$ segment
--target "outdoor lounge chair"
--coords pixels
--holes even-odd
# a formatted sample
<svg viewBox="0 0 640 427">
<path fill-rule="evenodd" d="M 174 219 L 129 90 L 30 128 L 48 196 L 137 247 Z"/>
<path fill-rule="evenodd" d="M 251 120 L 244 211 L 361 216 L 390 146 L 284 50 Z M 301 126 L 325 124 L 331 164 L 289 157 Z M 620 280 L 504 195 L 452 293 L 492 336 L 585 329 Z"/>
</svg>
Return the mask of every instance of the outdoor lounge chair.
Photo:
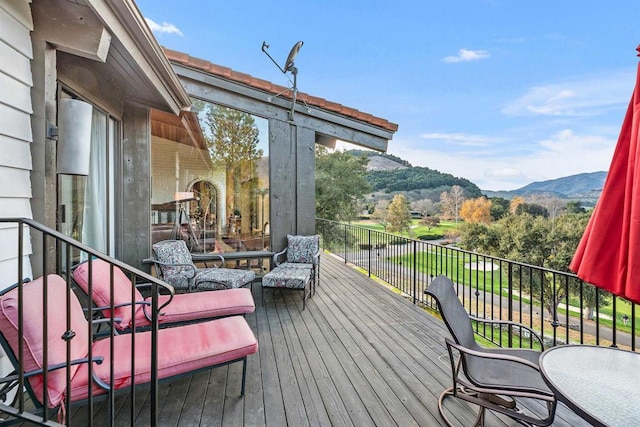
<svg viewBox="0 0 640 427">
<path fill-rule="evenodd" d="M 91 281 L 91 300 L 105 318 L 110 318 L 111 288 L 113 282 L 113 294 L 114 316 L 120 320 L 113 324 L 119 332 L 128 332 L 135 324 L 135 328 L 147 328 L 151 326 L 151 297 L 144 298 L 138 289 L 148 286 L 144 284 L 135 286 L 132 297 L 132 282 L 120 268 L 100 259 L 96 259 L 79 264 L 74 268 L 72 278 L 85 295 L 89 296 L 89 286 Z M 158 304 L 160 308 L 158 319 L 159 327 L 172 326 L 234 315 L 243 315 L 255 311 L 255 303 L 250 289 L 244 288 L 219 290 L 203 294 L 195 293 L 177 294 L 160 292 Z M 131 301 L 136 304 L 135 311 L 132 317 Z"/>
<path fill-rule="evenodd" d="M 251 284 L 255 278 L 255 272 L 248 270 L 223 268 L 219 267 L 205 268 L 198 268 L 194 265 L 191 255 L 184 240 L 166 240 L 153 244 L 153 257 L 145 261 L 155 264 L 157 276 L 177 289 L 186 290 L 187 292 L 203 290 L 214 290 L 238 288 Z M 224 257 L 220 254 L 212 254 L 220 259 L 221 266 L 225 264 Z"/>
<path fill-rule="evenodd" d="M 275 254 L 273 258 L 273 265 L 277 267 L 288 268 L 294 268 L 309 269 L 311 272 L 311 283 L 314 294 L 315 292 L 315 286 L 319 284 L 320 278 L 319 274 L 320 254 L 320 244 L 319 235 L 312 235 L 308 236 L 298 235 L 287 235 L 287 246 L 281 251 Z"/>
<path fill-rule="evenodd" d="M 541 375 L 538 362 L 541 352 L 532 349 L 514 348 L 484 348 L 475 341 L 472 321 L 493 325 L 507 325 L 509 331 L 520 332 L 524 337 L 526 330 L 531 338 L 538 340 L 540 346 L 544 349 L 542 340 L 533 330 L 515 322 L 475 318 L 469 315 L 455 293 L 453 284 L 446 276 L 437 276 L 424 293 L 435 299 L 442 318 L 453 338 L 445 340 L 451 364 L 453 384 L 441 394 L 438 405 L 441 416 L 447 425 L 453 425 L 445 415 L 443 402 L 447 397 L 452 396 L 480 406 L 475 425 L 484 425 L 485 408 L 506 415 L 522 424 L 547 426 L 553 423 L 557 402 L 553 393 L 546 385 Z M 516 399 L 530 399 L 544 404 L 535 406 L 539 411 L 525 410 L 518 406 Z"/>
<path fill-rule="evenodd" d="M 263 276 L 262 281 L 263 305 L 264 303 L 264 288 L 283 289 L 291 289 L 303 292 L 303 311 L 306 307 L 306 299 L 314 293 L 316 284 L 319 282 L 319 262 L 320 258 L 319 235 L 305 236 L 299 236 L 287 235 L 288 245 L 280 252 L 273 255 L 273 262 L 274 268 L 269 272 Z M 286 261 L 282 263 L 281 258 L 286 255 Z"/>
<path fill-rule="evenodd" d="M 72 292 L 68 292 L 67 284 L 62 277 L 53 274 L 22 284 L 22 297 L 18 285 L 6 290 L 0 297 L 0 340 L 16 371 L 24 374 L 24 384 L 34 404 L 39 408 L 66 408 L 65 402 L 70 404 L 85 401 L 90 395 L 95 397 L 104 395 L 110 390 L 125 390 L 132 386 L 147 383 L 152 379 L 152 331 L 110 337 L 92 342 L 88 324 L 79 301 Z M 161 380 L 236 362 L 243 362 L 241 396 L 244 392 L 247 356 L 257 352 L 258 344 L 252 330 L 241 315 L 157 331 L 157 376 Z M 3 378 L 0 383 L 17 382 L 19 375 Z M 46 306 L 42 303 L 46 296 Z"/>
</svg>

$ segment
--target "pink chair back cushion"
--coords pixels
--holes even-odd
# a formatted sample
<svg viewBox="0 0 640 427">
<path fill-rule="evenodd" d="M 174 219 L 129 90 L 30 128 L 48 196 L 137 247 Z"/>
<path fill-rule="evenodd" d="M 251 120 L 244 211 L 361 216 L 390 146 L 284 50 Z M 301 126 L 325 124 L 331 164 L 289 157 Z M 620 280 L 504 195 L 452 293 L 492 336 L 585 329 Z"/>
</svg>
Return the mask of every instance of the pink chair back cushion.
<svg viewBox="0 0 640 427">
<path fill-rule="evenodd" d="M 158 320 L 160 325 L 182 322 L 196 321 L 235 315 L 241 315 L 255 312 L 255 304 L 250 289 L 244 288 L 235 288 L 209 292 L 179 294 L 175 295 L 171 303 L 162 309 Z M 145 315 L 136 318 L 136 327 L 144 327 L 152 325 Z M 163 304 L 171 297 L 167 295 L 159 295 L 158 305 Z M 147 308 L 147 312 L 150 313 L 150 304 Z M 150 296 L 146 301 L 151 304 Z"/>
<path fill-rule="evenodd" d="M 49 365 L 66 362 L 66 342 L 61 338 L 67 329 L 66 311 L 67 289 L 65 280 L 54 274 L 47 276 L 48 314 L 47 318 L 48 336 L 43 338 L 43 300 L 44 278 L 40 278 L 23 285 L 23 355 L 18 355 L 18 289 L 13 289 L 0 298 L 0 330 L 12 349 L 15 356 L 23 361 L 26 372 L 44 368 L 44 338 L 48 343 L 47 356 Z M 69 328 L 77 334 L 71 341 L 71 360 L 87 357 L 88 352 L 88 325 L 76 296 L 72 292 L 70 300 L 71 323 Z M 66 386 L 66 368 L 49 372 L 47 385 L 49 407 L 57 407 L 62 401 Z M 38 401 L 43 404 L 43 376 L 39 375 L 28 379 Z M 70 368 L 71 378 L 79 370 L 79 364 Z"/>
<path fill-rule="evenodd" d="M 120 268 L 113 266 L 114 305 L 128 304 L 114 309 L 114 316 L 123 320 L 119 323 L 115 323 L 115 327 L 120 331 L 129 327 L 132 321 L 131 294 L 133 285 L 129 279 Z M 96 259 L 92 261 L 92 287 L 93 295 L 90 297 L 95 305 L 103 307 L 108 307 L 111 305 L 110 300 L 110 292 L 111 268 L 109 263 L 100 259 Z M 89 262 L 84 262 L 75 268 L 73 274 L 73 278 L 88 296 L 89 284 Z M 136 305 L 135 310 L 136 322 L 144 318 L 141 305 Z M 140 302 L 145 300 L 136 288 L 134 294 L 135 301 Z M 110 309 L 107 308 L 102 311 L 104 318 L 111 318 Z"/>
<path fill-rule="evenodd" d="M 241 315 L 173 328 L 158 330 L 158 374 L 160 379 L 167 378 L 239 359 L 257 352 L 258 343 L 249 325 Z M 132 382 L 143 384 L 151 380 L 151 331 L 135 333 L 135 374 L 131 370 L 131 346 L 133 334 L 119 335 L 114 337 L 114 354 L 118 357 L 113 361 L 114 369 L 113 386 L 116 390 L 131 386 Z M 94 356 L 104 356 L 104 363 L 94 366 L 94 374 L 107 383 L 112 383 L 109 380 L 111 360 L 109 356 L 109 340 L 100 340 L 94 343 L 93 352 Z M 88 398 L 88 366 L 82 365 L 72 382 L 71 401 Z M 93 394 L 102 394 L 106 392 L 94 386 Z"/>
</svg>

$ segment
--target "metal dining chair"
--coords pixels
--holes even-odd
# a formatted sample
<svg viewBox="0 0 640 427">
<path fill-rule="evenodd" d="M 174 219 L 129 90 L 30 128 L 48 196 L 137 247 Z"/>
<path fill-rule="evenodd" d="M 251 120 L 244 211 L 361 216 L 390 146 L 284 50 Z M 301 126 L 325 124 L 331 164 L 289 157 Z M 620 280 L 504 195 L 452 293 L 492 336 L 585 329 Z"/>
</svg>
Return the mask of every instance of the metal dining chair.
<svg viewBox="0 0 640 427">
<path fill-rule="evenodd" d="M 483 426 L 486 409 L 503 414 L 525 425 L 547 426 L 553 423 L 557 402 L 553 393 L 546 385 L 541 375 L 538 362 L 541 352 L 535 349 L 523 348 L 489 348 L 481 346 L 475 340 L 472 321 L 500 327 L 506 325 L 506 330 L 512 333 L 519 333 L 539 342 L 540 347 L 544 348 L 542 339 L 531 329 L 515 322 L 477 318 L 469 315 L 458 298 L 451 280 L 442 275 L 435 278 L 424 292 L 435 300 L 443 320 L 453 339 L 445 338 L 451 366 L 453 385 L 442 392 L 438 404 L 440 415 L 448 426 L 453 425 L 445 414 L 444 405 L 445 398 L 452 396 L 479 406 L 480 407 L 474 426 Z M 526 409 L 518 404 L 518 399 L 526 399 L 542 402 L 544 405 L 528 405 Z"/>
</svg>

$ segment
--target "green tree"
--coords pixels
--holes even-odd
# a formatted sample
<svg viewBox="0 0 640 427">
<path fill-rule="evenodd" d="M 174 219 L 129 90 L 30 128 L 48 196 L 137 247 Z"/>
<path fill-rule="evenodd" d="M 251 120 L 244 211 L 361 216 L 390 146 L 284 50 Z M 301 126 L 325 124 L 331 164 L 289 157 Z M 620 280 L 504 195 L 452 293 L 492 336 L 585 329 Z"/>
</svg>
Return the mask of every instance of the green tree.
<svg viewBox="0 0 640 427">
<path fill-rule="evenodd" d="M 583 207 L 581 202 L 579 201 L 568 201 L 565 208 L 568 214 L 569 213 L 582 213 L 586 212 L 585 208 Z"/>
<path fill-rule="evenodd" d="M 509 209 L 510 203 L 507 199 L 500 197 L 489 198 L 492 204 L 491 205 L 490 213 L 493 220 L 498 220 L 500 219 L 509 213 Z"/>
<path fill-rule="evenodd" d="M 352 221 L 357 215 L 359 206 L 364 199 L 364 195 L 371 191 L 370 186 L 365 178 L 368 159 L 364 157 L 357 157 L 342 151 L 330 152 L 322 146 L 317 146 L 316 151 L 315 181 L 316 203 L 316 216 L 320 218 L 338 221 Z"/>
<path fill-rule="evenodd" d="M 259 140 L 259 131 L 252 116 L 237 110 L 211 104 L 206 104 L 203 109 L 206 124 L 210 132 L 205 132 L 209 153 L 213 161 L 221 162 L 226 166 L 227 182 L 232 182 L 232 209 L 237 212 L 240 207 L 240 196 L 243 182 L 249 184 L 247 195 L 254 189 L 255 183 L 256 161 L 263 157 L 263 150 L 257 148 Z"/>
<path fill-rule="evenodd" d="M 588 221 L 589 214 L 566 214 L 560 216 L 553 221 L 542 216 L 535 216 L 525 212 L 517 215 L 508 215 L 496 222 L 489 225 L 477 224 L 465 224 L 461 229 L 461 245 L 467 249 L 524 263 L 560 271 L 568 271 L 568 267 Z M 533 296 L 539 299 L 548 313 L 556 313 L 558 305 L 566 299 L 568 295 L 580 292 L 580 282 L 576 280 L 561 281 L 551 273 L 541 275 L 533 273 L 529 267 L 516 265 L 513 277 L 516 287 L 520 282 L 526 287 L 531 286 Z M 601 292 L 597 300 L 595 290 L 587 285 L 581 291 L 589 312 L 598 305 L 607 302 Z"/>
<path fill-rule="evenodd" d="M 403 194 L 396 194 L 387 209 L 389 225 L 387 230 L 393 233 L 402 233 L 409 230 L 412 222 L 409 206 L 408 202 Z"/>
<path fill-rule="evenodd" d="M 535 216 L 541 216 L 548 219 L 549 214 L 547 209 L 539 204 L 531 203 L 522 203 L 517 206 L 515 210 L 515 214 L 518 215 L 525 213 Z"/>
<path fill-rule="evenodd" d="M 500 236 L 497 227 L 488 224 L 478 223 L 465 223 L 459 228 L 460 234 L 460 240 L 459 244 L 463 249 L 485 254 L 498 254 L 500 245 Z"/>
</svg>

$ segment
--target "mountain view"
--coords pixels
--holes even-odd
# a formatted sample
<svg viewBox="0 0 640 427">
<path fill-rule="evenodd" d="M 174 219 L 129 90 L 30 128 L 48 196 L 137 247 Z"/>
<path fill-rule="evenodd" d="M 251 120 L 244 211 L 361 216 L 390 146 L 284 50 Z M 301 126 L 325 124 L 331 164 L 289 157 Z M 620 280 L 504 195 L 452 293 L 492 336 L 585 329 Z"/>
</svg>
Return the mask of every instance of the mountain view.
<svg viewBox="0 0 640 427">
<path fill-rule="evenodd" d="M 456 185 L 462 187 L 467 197 L 478 197 L 482 195 L 489 197 L 500 197 L 508 199 L 518 196 L 530 197 L 539 196 L 551 196 L 569 200 L 579 200 L 585 205 L 594 205 L 602 190 L 607 173 L 603 171 L 579 174 L 546 181 L 534 182 L 518 189 L 507 191 L 499 191 L 481 190 L 477 185 L 466 179 L 437 171 L 429 168 L 412 166 L 409 162 L 396 156 L 369 151 L 351 150 L 352 155 L 364 155 L 369 157 L 368 172 L 367 179 L 373 187 L 374 193 L 380 196 L 401 192 L 406 194 L 409 200 L 415 200 L 423 198 L 438 199 L 441 192 L 449 190 L 451 186 Z"/>
</svg>

